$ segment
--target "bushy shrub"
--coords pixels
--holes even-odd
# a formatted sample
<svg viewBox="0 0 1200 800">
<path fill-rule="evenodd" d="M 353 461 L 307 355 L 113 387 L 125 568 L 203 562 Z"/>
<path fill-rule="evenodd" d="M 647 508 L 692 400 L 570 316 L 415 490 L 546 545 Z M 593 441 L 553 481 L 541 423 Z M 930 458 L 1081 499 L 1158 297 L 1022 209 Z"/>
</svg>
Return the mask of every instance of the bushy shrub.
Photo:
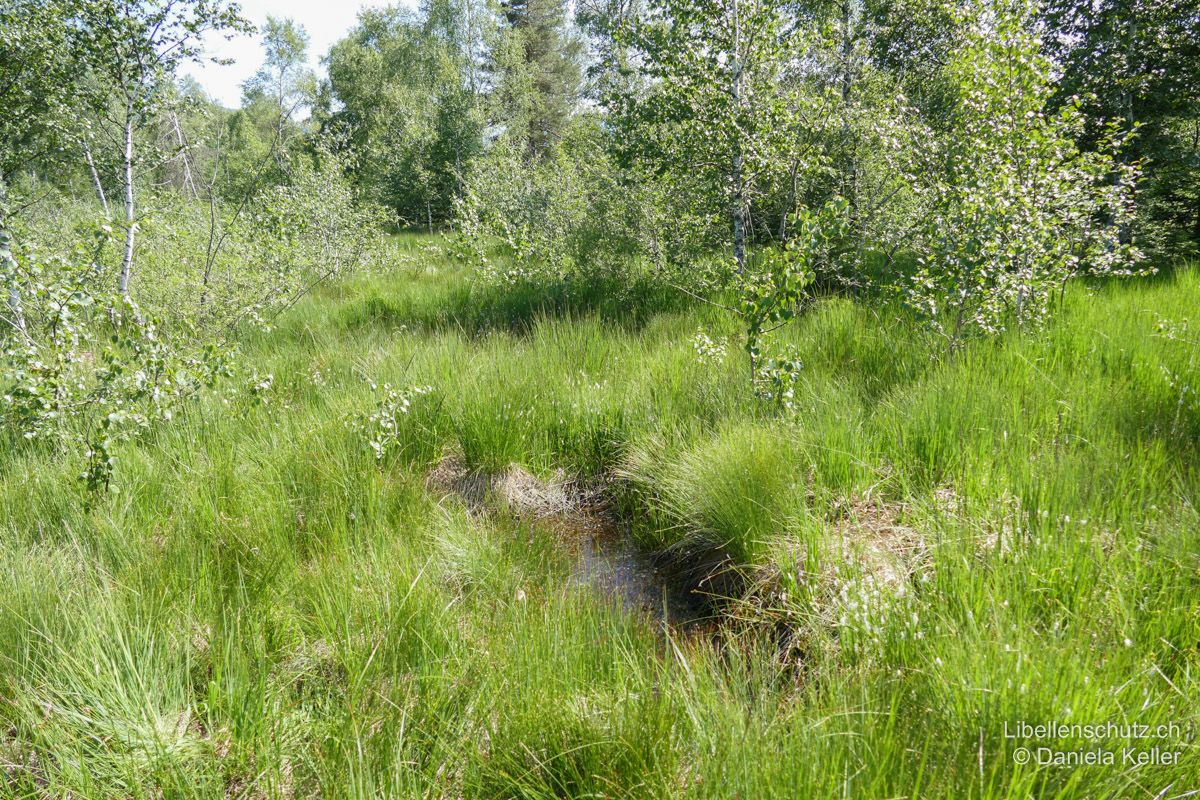
<svg viewBox="0 0 1200 800">
<path fill-rule="evenodd" d="M 112 228 L 86 202 L 64 202 L 29 213 L 6 240 L 3 279 L 9 310 L 0 359 L 0 427 L 12 437 L 82 454 L 87 463 L 82 476 L 90 489 L 107 489 L 113 477 L 116 444 L 173 418 L 179 406 L 237 369 L 237 331 L 247 325 L 267 326 L 319 282 L 363 267 L 377 253 L 386 216 L 378 207 L 360 202 L 344 177 L 340 158 L 319 147 L 314 158 L 297 163 L 288 185 L 270 187 L 232 207 L 186 199 L 172 192 L 148 193 L 130 296 L 116 291 L 120 259 Z M 243 389 L 253 403 L 263 394 L 264 379 L 255 377 Z"/>
<path fill-rule="evenodd" d="M 247 203 L 247 208 L 220 232 L 214 245 L 205 247 L 205 269 L 198 275 L 200 286 L 193 286 L 191 307 L 201 321 L 210 326 L 247 320 L 266 323 L 314 285 L 336 276 L 359 270 L 379 256 L 383 231 L 390 217 L 382 207 L 362 201 L 345 176 L 345 156 L 319 145 L 313 157 L 297 159 L 288 182 L 263 189 Z"/>
<path fill-rule="evenodd" d="M 1065 103 L 1058 112 L 1051 109 L 1056 65 L 1044 54 L 1034 26 L 1034 6 L 1024 0 L 998 0 L 973 6 L 963 24 L 965 39 L 949 69 L 961 91 L 951 126 L 943 135 L 929 137 L 928 161 L 912 179 L 925 195 L 928 209 L 916 243 L 920 266 L 907 289 L 909 302 L 955 345 L 967 334 L 997 334 L 1010 324 L 1027 325 L 1043 321 L 1066 282 L 1077 275 L 1130 275 L 1141 253 L 1125 239 L 1133 218 L 1133 188 L 1138 177 L 1138 165 L 1123 165 L 1117 157 L 1127 138 L 1118 123 L 1111 123 L 1095 149 L 1086 152 L 1078 145 L 1086 121 L 1078 99 Z"/>
<path fill-rule="evenodd" d="M 556 149 L 541 160 L 530 161 L 524 152 L 501 138 L 477 161 L 466 190 L 457 207 L 457 220 L 465 247 L 463 253 L 475 261 L 482 281 L 509 286 L 525 283 L 588 284 L 603 282 L 614 288 L 629 287 L 649 277 L 665 280 L 701 259 L 712 244 L 713 220 L 706 219 L 686 187 L 620 167 L 596 122 L 579 121 Z M 502 257 L 493 259 L 497 246 Z"/>
<path fill-rule="evenodd" d="M 91 247 L 77 247 L 67 254 L 48 255 L 34 248 L 18 254 L 23 280 L 9 281 L 11 321 L 0 360 L 0 422 L 10 435 L 59 447 L 73 447 L 85 453 L 86 465 L 82 477 L 90 489 L 107 488 L 112 478 L 115 444 L 155 424 L 171 420 L 177 407 L 203 387 L 212 386 L 221 375 L 228 373 L 231 351 L 204 344 L 183 345 L 185 338 L 163 336 L 158 320 L 147 316 L 134 302 L 114 291 L 97 259 L 108 244 L 111 232 L 102 228 Z"/>
</svg>

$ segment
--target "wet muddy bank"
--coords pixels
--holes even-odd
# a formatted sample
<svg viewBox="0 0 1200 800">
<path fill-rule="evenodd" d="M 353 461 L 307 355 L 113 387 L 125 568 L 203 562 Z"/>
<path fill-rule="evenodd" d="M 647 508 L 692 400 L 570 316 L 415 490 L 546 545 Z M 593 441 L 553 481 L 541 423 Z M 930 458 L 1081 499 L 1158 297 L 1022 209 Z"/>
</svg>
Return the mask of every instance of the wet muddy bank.
<svg viewBox="0 0 1200 800">
<path fill-rule="evenodd" d="M 588 588 L 610 598 L 629 611 L 677 631 L 690 632 L 713 628 L 722 602 L 730 596 L 732 571 L 722 554 L 695 555 L 672 551 L 652 553 L 637 545 L 631 521 L 620 517 L 610 501 L 612 487 L 601 483 L 585 484 L 558 472 L 549 479 L 539 479 L 516 464 L 498 473 L 468 469 L 452 456 L 439 462 L 427 478 L 427 487 L 442 500 L 454 498 L 474 514 L 510 513 L 552 533 L 571 562 L 570 584 Z"/>
</svg>

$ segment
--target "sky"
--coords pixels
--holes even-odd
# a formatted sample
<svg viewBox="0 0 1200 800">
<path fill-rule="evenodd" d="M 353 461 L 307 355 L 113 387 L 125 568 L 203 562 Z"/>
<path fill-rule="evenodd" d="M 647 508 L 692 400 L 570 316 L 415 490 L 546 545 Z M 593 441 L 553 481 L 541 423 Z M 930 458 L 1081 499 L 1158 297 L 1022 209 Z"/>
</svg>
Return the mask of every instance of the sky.
<svg viewBox="0 0 1200 800">
<path fill-rule="evenodd" d="M 260 28 L 268 15 L 291 18 L 302 24 L 310 36 L 309 59 L 311 68 L 318 71 L 320 58 L 325 55 L 332 44 L 343 36 L 355 22 L 360 9 L 388 6 L 387 0 L 240 0 L 242 14 Z M 261 66 L 262 54 L 259 36 L 240 36 L 226 42 L 220 35 L 208 37 L 205 42 L 208 57 L 232 58 L 235 63 L 226 67 L 208 62 L 186 65 L 181 71 L 195 78 L 214 99 L 226 107 L 237 108 L 241 101 L 241 84 Z M 412 1 L 399 0 L 403 5 L 414 5 Z"/>
</svg>

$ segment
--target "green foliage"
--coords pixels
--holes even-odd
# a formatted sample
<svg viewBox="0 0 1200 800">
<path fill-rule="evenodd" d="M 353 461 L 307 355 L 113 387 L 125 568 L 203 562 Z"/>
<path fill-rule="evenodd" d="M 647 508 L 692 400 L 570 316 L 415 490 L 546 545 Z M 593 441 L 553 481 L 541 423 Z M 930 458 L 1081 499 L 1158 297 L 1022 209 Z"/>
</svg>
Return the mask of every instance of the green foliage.
<svg viewBox="0 0 1200 800">
<path fill-rule="evenodd" d="M 445 221 L 461 186 L 462 176 L 482 145 L 483 120 L 469 86 L 464 83 L 465 56 L 432 25 L 432 19 L 397 8 L 362 13 L 357 27 L 329 52 L 329 105 L 336 102 L 337 110 L 321 109 L 318 115 L 327 130 L 342 132 L 361 160 L 350 173 L 374 200 L 392 207 L 409 224 L 425 225 Z"/>
<path fill-rule="evenodd" d="M 311 98 L 315 91 L 315 78 L 307 68 L 309 37 L 303 26 L 290 19 L 268 16 L 262 33 L 264 53 L 264 64 L 246 83 L 244 89 L 247 100 L 262 97 L 269 98 L 276 106 L 281 119 L 288 117 L 298 106 Z"/>
<path fill-rule="evenodd" d="M 793 218 L 793 235 L 782 249 L 763 251 L 756 268 L 734 274 L 734 284 L 738 297 L 737 311 L 746 329 L 746 350 L 750 359 L 751 382 L 759 396 L 790 407 L 801 365 L 797 357 L 790 353 L 782 357 L 769 357 L 764 354 L 764 336 L 795 318 L 820 266 L 837 260 L 839 249 L 844 249 L 847 226 L 847 201 L 838 198 L 814 213 L 802 208 Z"/>
<path fill-rule="evenodd" d="M 25 258 L 25 280 L 21 286 L 25 326 L 7 338 L 0 375 L 3 386 L 3 426 L 10 435 L 46 442 L 51 448 L 83 448 L 87 465 L 82 477 L 90 490 L 108 489 L 112 478 L 115 445 L 172 418 L 179 407 L 201 388 L 211 388 L 220 376 L 227 375 L 232 353 L 212 346 L 186 347 L 162 336 L 157 320 L 149 319 L 128 298 L 99 290 L 104 277 L 95 260 L 96 252 L 81 248 L 72 257 Z M 102 232 L 96 247 L 105 245 L 107 232 Z"/>
<path fill-rule="evenodd" d="M 78 80 L 77 59 L 69 38 L 71 3 L 40 0 L 12 0 L 0 8 L 0 74 L 4 75 L 4 86 L 0 93 L 0 192 L 16 170 L 37 161 L 54 157 L 68 129 L 69 105 Z M 9 209 L 0 207 L 0 221 Z"/>
<path fill-rule="evenodd" d="M 528 162 L 523 151 L 506 141 L 498 143 L 476 162 L 465 193 L 456 211 L 464 255 L 480 267 L 477 274 L 486 283 L 498 286 L 574 286 L 577 290 L 601 283 L 618 292 L 627 291 L 648 274 L 660 282 L 695 269 L 695 260 L 707 257 L 709 224 L 702 216 L 704 210 L 672 196 L 670 185 L 621 168 L 609 149 L 607 137 L 595 119 L 577 120 L 559 145 L 537 162 Z M 492 257 L 499 246 L 501 258 Z"/>
<path fill-rule="evenodd" d="M 795 79 L 795 65 L 806 53 L 805 30 L 788 24 L 785 5 L 769 1 L 698 3 L 687 0 L 666 0 L 648 5 L 646 13 L 627 22 L 618 32 L 617 42 L 633 51 L 648 87 L 644 93 L 627 91 L 621 86 L 607 99 L 633 156 L 655 167 L 703 176 L 707 203 L 732 222 L 731 242 L 740 270 L 744 265 L 751 206 L 774 171 L 784 171 L 790 161 L 792 174 L 809 170 L 821 152 L 796 152 L 796 136 L 821 111 L 821 96 L 809 94 Z"/>
<path fill-rule="evenodd" d="M 141 304 L 114 290 L 113 276 L 120 268 L 109 225 L 96 226 L 91 210 L 62 204 L 47 216 L 25 215 L 8 266 L 9 312 L 21 311 L 5 325 L 3 374 L 3 426 L 13 439 L 33 440 L 60 453 L 81 454 L 87 464 L 83 476 L 89 489 L 104 490 L 111 485 L 118 454 L 126 442 L 169 424 L 184 405 L 233 373 L 239 363 L 237 337 L 250 327 L 268 331 L 279 316 L 320 283 L 364 269 L 379 259 L 379 238 L 387 215 L 380 209 L 360 202 L 343 175 L 341 158 L 321 149 L 317 158 L 300 160 L 293 167 L 293 184 L 264 190 L 238 215 L 216 205 L 189 202 L 171 193 L 143 199 L 153 213 L 144 217 L 143 237 L 153 245 L 143 260 L 138 288 Z M 272 381 L 255 376 L 243 390 L 252 406 L 268 397 Z"/>
<path fill-rule="evenodd" d="M 206 142 L 203 148 L 192 145 L 182 157 L 189 158 L 207 186 L 205 190 L 235 204 L 254 196 L 266 187 L 290 183 L 294 161 L 303 159 L 315 143 L 305 139 L 314 128 L 310 121 L 297 122 L 301 109 L 313 106 L 317 93 L 317 77 L 307 68 L 308 33 L 292 20 L 268 16 L 262 35 L 264 54 L 263 65 L 243 85 L 242 107 L 233 111 L 210 107 L 206 124 L 190 126 L 192 136 Z"/>
<path fill-rule="evenodd" d="M 569 4 L 563 0 L 507 0 L 499 5 L 503 21 L 497 28 L 491 45 L 490 74 L 495 86 L 490 98 L 490 121 L 504 130 L 502 136 L 528 160 L 535 161 L 552 153 L 567 129 L 569 119 L 576 111 L 581 87 L 583 42 L 572 32 L 568 16 Z"/>
<path fill-rule="evenodd" d="M 1200 141 L 1195 134 L 1197 104 L 1200 98 L 1200 4 L 1193 0 L 1158 2 L 1142 0 L 1104 0 L 1100 2 L 1048 0 L 1039 11 L 1042 21 L 1059 35 L 1047 37 L 1046 46 L 1063 66 L 1056 87 L 1056 103 L 1070 104 L 1083 97 L 1089 126 L 1080 143 L 1086 148 L 1105 143 L 1105 122 L 1121 117 L 1127 130 L 1137 127 L 1137 135 L 1124 143 L 1120 156 L 1123 163 L 1141 163 L 1144 170 L 1137 227 L 1140 238 L 1158 252 L 1174 255 L 1191 251 L 1200 237 L 1200 203 L 1196 189 L 1200 178 Z"/>
<path fill-rule="evenodd" d="M 415 398 L 431 391 L 429 387 L 416 386 L 403 389 L 394 389 L 387 383 L 380 387 L 371 387 L 382 392 L 382 398 L 375 409 L 355 420 L 353 426 L 366 443 L 376 461 L 380 462 L 402 450 L 406 443 L 400 417 L 408 414 Z"/>
<path fill-rule="evenodd" d="M 196 313 L 213 323 L 228 324 L 231 320 L 249 317 L 269 321 L 317 283 L 366 268 L 379 257 L 380 235 L 391 217 L 386 210 L 361 198 L 346 177 L 346 159 L 333 149 L 318 142 L 312 156 L 302 158 L 293 164 L 289 183 L 267 187 L 251 200 L 246 211 L 227 228 L 233 250 L 226 255 L 228 266 L 219 273 L 212 269 L 202 279 L 203 290 Z"/>
<path fill-rule="evenodd" d="M 1086 120 L 1077 101 L 1052 109 L 1054 64 L 1042 52 L 1029 3 L 1004 1 L 974 6 L 964 25 L 965 38 L 950 67 L 961 91 L 952 126 L 943 137 L 931 136 L 928 149 L 931 159 L 914 177 L 929 207 L 918 246 L 920 267 L 907 290 L 910 302 L 928 316 L 933 326 L 954 344 L 972 333 L 996 334 L 1012 321 L 1024 326 L 1042 322 L 1067 281 L 1079 275 L 1129 275 L 1140 254 L 1124 237 L 1133 213 L 1133 191 L 1138 175 L 1137 165 L 1123 165 L 1116 158 L 1126 138 L 1117 122 L 1110 125 L 1096 149 L 1083 152 L 1077 143 Z"/>
<path fill-rule="evenodd" d="M 203 59 L 202 39 L 206 34 L 245 33 L 254 28 L 241 16 L 239 6 L 226 0 L 193 0 L 183 3 L 160 0 L 131 5 L 117 0 L 82 0 L 72 6 L 71 34 L 88 67 L 97 74 L 96 92 L 115 94 L 123 104 L 132 107 L 126 111 L 142 119 L 148 118 L 168 95 L 179 64 Z"/>
</svg>

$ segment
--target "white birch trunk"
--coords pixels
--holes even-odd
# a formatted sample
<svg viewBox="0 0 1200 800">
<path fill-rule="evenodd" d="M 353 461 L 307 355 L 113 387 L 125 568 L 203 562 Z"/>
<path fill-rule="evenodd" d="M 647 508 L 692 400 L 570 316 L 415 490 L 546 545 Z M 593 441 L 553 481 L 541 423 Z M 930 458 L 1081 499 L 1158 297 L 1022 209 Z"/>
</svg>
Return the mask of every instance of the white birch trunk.
<svg viewBox="0 0 1200 800">
<path fill-rule="evenodd" d="M 133 156 L 134 156 L 133 131 L 133 115 L 131 106 L 127 106 L 124 130 L 124 151 L 123 156 L 125 221 L 126 227 L 124 251 L 118 285 L 118 290 L 124 297 L 129 298 L 129 284 L 133 263 L 136 226 L 135 215 Z"/>
<path fill-rule="evenodd" d="M 745 213 L 744 160 L 740 141 L 735 140 L 731 162 L 733 246 L 738 272 L 745 272 Z M 736 118 L 740 111 L 742 102 L 742 68 L 740 46 L 740 22 L 738 0 L 732 0 L 734 40 L 733 38 L 731 73 L 731 92 L 732 110 Z"/>
<path fill-rule="evenodd" d="M 25 334 L 26 327 L 18 278 L 17 264 L 11 250 L 12 238 L 7 226 L 7 192 L 4 175 L 0 173 L 0 272 L 7 285 L 7 303 L 10 316 L 8 321 L 19 334 Z"/>
<path fill-rule="evenodd" d="M 97 170 L 89 144 L 84 140 L 83 147 L 86 161 L 97 197 L 102 209 L 105 218 L 110 218 L 110 211 L 105 192 Z"/>
<path fill-rule="evenodd" d="M 192 200 L 199 199 L 199 194 L 192 174 L 189 156 L 187 152 L 187 144 L 176 113 L 172 112 L 171 119 L 178 147 L 183 171 L 183 186 Z"/>
</svg>

